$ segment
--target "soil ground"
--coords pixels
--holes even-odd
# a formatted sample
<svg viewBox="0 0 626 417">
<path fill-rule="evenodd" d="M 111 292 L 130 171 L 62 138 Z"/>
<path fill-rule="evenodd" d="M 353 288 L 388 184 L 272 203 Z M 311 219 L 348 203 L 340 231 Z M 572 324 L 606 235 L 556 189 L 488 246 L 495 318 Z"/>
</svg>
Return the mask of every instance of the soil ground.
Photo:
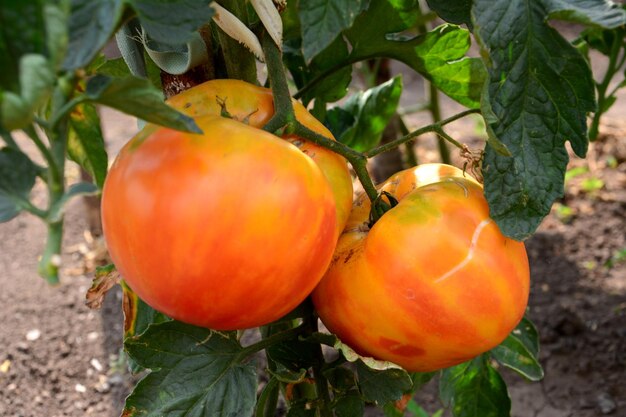
<svg viewBox="0 0 626 417">
<path fill-rule="evenodd" d="M 514 417 L 593 417 L 603 415 L 626 417 L 626 253 L 626 124 L 620 120 L 625 108 L 621 106 L 612 111 L 603 127 L 604 136 L 592 146 L 587 160 L 574 159 L 570 165 L 582 173 L 568 181 L 566 196 L 542 224 L 537 234 L 526 242 L 531 264 L 532 284 L 529 314 L 539 329 L 542 343 L 541 360 L 546 372 L 546 378 L 541 383 L 529 383 L 506 371 Z M 91 311 L 84 306 L 85 293 L 91 282 L 93 265 L 105 255 L 102 242 L 89 234 L 85 207 L 83 201 L 73 201 L 68 210 L 62 280 L 58 287 L 50 287 L 36 275 L 37 256 L 44 246 L 45 229 L 38 219 L 24 214 L 0 227 L 0 417 L 37 417 L 84 416 L 118 417 L 133 381 L 126 371 L 121 350 L 122 318 L 119 291 L 110 292 L 101 311 Z M 133 119 L 105 109 L 103 113 L 105 131 L 112 155 L 137 127 Z M 430 412 L 439 408 L 433 384 L 416 397 Z M 475 127 L 468 123 L 450 127 L 451 136 L 463 139 L 474 135 Z M 420 140 L 420 160 L 425 161 L 434 158 L 432 139 Z M 37 186 L 33 193 L 36 202 L 45 200 L 43 187 Z M 452 103 L 444 102 L 447 116 L 458 110 Z M 414 85 L 406 79 L 405 85 Z"/>
</svg>

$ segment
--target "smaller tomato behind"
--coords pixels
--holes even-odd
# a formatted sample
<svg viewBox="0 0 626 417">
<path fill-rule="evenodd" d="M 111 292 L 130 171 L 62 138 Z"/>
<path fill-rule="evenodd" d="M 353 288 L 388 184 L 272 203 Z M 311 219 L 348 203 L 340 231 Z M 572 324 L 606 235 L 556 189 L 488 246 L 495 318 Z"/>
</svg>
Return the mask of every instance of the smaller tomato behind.
<svg viewBox="0 0 626 417">
<path fill-rule="evenodd" d="M 503 236 L 494 221 L 489 218 L 489 209 L 480 185 L 457 168 L 440 164 L 427 164 L 397 173 L 379 188 L 388 192 L 399 201 L 398 205 L 385 213 L 371 229 L 368 225 L 369 201 L 363 194 L 356 201 L 345 231 L 340 238 L 331 266 L 313 294 L 313 301 L 323 323 L 345 343 L 362 355 L 396 363 L 411 371 L 425 372 L 444 368 L 464 362 L 498 345 L 516 326 L 525 312 L 529 289 L 529 268 L 524 244 Z"/>
</svg>

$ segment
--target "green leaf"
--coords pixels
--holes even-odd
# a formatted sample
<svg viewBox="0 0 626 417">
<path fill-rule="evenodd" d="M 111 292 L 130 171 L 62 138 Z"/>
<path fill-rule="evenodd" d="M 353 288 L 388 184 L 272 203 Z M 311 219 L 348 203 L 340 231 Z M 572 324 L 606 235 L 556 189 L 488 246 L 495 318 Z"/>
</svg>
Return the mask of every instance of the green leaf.
<svg viewBox="0 0 626 417">
<path fill-rule="evenodd" d="M 399 400 L 406 391 L 412 386 L 412 382 L 408 373 L 402 369 L 398 368 L 391 368 L 384 370 L 377 370 L 367 367 L 361 360 L 357 361 L 358 384 L 364 398 L 368 401 L 375 402 L 381 406 L 391 401 Z"/>
<path fill-rule="evenodd" d="M 536 357 L 532 355 L 520 340 L 513 333 L 499 345 L 491 351 L 494 358 L 503 365 L 513 370 L 529 380 L 534 381 L 538 381 L 542 379 L 544 375 L 543 370 Z"/>
<path fill-rule="evenodd" d="M 319 348 L 316 344 L 298 340 L 289 340 L 284 342 L 278 343 L 271 346 L 266 350 L 268 357 L 292 371 L 298 372 L 302 369 L 307 369 L 312 366 L 316 359 L 316 353 Z"/>
<path fill-rule="evenodd" d="M 612 1 L 602 0 L 541 0 L 548 14 L 549 18 L 563 20 L 590 25 L 595 25 L 606 28 L 615 28 L 626 24 L 626 11 Z"/>
<path fill-rule="evenodd" d="M 33 121 L 33 114 L 27 103 L 18 95 L 11 92 L 6 91 L 4 92 L 0 92 L 0 126 L 6 130 L 9 131 L 26 127 Z"/>
<path fill-rule="evenodd" d="M 441 18 L 451 23 L 468 25 L 468 27 L 472 28 L 471 15 L 472 0 L 427 0 L 428 7 L 436 12 Z"/>
<path fill-rule="evenodd" d="M 397 34 L 413 27 L 419 22 L 418 1 L 387 0 L 373 1 L 367 12 L 358 17 L 352 27 L 345 33 L 352 46 L 351 54 L 348 63 L 373 57 L 388 57 L 403 62 L 428 79 L 440 90 L 451 98 L 468 107 L 477 108 L 485 76 L 484 66 L 480 59 L 465 57 L 471 43 L 469 31 L 453 25 L 442 25 L 424 35 L 412 37 L 401 36 Z"/>
<path fill-rule="evenodd" d="M 247 416 L 252 413 L 256 399 L 256 371 L 253 363 L 241 364 L 238 355 L 242 349 L 236 339 L 224 336 L 219 333 L 174 321 L 151 325 L 140 337 L 126 338 L 125 347 L 129 355 L 142 366 L 153 370 L 140 381 L 126 401 L 124 410 L 125 416 L 167 417 L 222 417 Z"/>
<path fill-rule="evenodd" d="M 316 98 L 327 103 L 332 103 L 344 97 L 348 91 L 348 87 L 352 79 L 352 70 L 351 66 L 347 66 L 341 69 L 334 70 L 320 82 L 310 91 L 301 98 L 305 104 Z M 315 57 L 302 75 L 305 79 L 302 85 L 307 83 L 320 74 L 324 74 L 325 72 L 334 68 L 339 57 L 348 57 L 348 48 L 346 43 L 342 38 L 338 38 Z"/>
<path fill-rule="evenodd" d="M 346 392 L 355 387 L 356 385 L 356 377 L 353 371 L 341 366 L 327 368 L 323 373 L 334 390 L 341 392 Z"/>
<path fill-rule="evenodd" d="M 587 148 L 586 113 L 594 110 L 594 88 L 591 72 L 586 62 L 576 49 L 545 22 L 547 12 L 539 3 L 528 0 L 474 0 L 473 14 L 475 21 L 476 33 L 489 54 L 488 98 L 494 122 L 490 124 L 493 133 L 508 149 L 514 157 L 506 157 L 498 153 L 491 147 L 486 148 L 483 169 L 486 196 L 490 207 L 490 214 L 505 235 L 521 240 L 533 233 L 545 215 L 549 213 L 553 201 L 563 195 L 563 178 L 568 159 L 564 144 L 568 139 L 577 155 L 584 156 Z"/>
<path fill-rule="evenodd" d="M 126 3 L 122 0 L 101 0 L 97 1 L 87 0 L 73 0 L 69 20 L 69 42 L 63 68 L 67 70 L 74 70 L 86 66 L 105 45 L 115 32 L 122 19 Z"/>
<path fill-rule="evenodd" d="M 365 404 L 363 400 L 359 395 L 358 391 L 351 391 L 346 394 L 339 397 L 336 401 L 334 408 L 335 413 L 336 417 L 362 417 L 364 413 L 365 408 Z"/>
<path fill-rule="evenodd" d="M 505 383 L 497 371 L 490 366 L 486 357 L 482 355 L 473 360 L 444 370 L 441 375 L 440 382 L 440 396 L 443 402 L 451 407 L 454 417 L 506 417 L 510 415 L 511 403 Z"/>
<path fill-rule="evenodd" d="M 76 107 L 70 115 L 70 132 L 68 140 L 68 154 L 70 158 L 76 162 L 90 174 L 99 188 L 103 188 L 108 166 L 108 160 L 103 137 L 100 125 L 100 118 L 94 105 L 89 103 L 84 103 Z"/>
<path fill-rule="evenodd" d="M 26 155 L 19 151 L 12 148 L 5 147 L 0 149 L 0 222 L 5 222 L 10 220 L 19 214 L 25 202 L 28 201 L 30 191 L 34 185 L 38 170 L 37 166 Z"/>
<path fill-rule="evenodd" d="M 44 56 L 36 54 L 25 54 L 20 61 L 20 87 L 21 97 L 24 101 L 31 109 L 35 110 L 45 102 L 52 92 L 56 79 L 55 73 L 51 69 L 48 61 Z"/>
<path fill-rule="evenodd" d="M 0 9 L 0 69 L 0 89 L 17 92 L 19 87 L 19 67 L 20 59 L 23 55 L 31 53 L 38 54 L 45 54 L 46 50 L 45 35 L 45 27 L 43 13 L 43 0 L 32 0 L 28 1 L 18 0 L 4 0 Z"/>
<path fill-rule="evenodd" d="M 88 81 L 85 94 L 91 101 L 111 107 L 149 122 L 174 129 L 196 133 L 201 133 L 193 119 L 175 110 L 164 103 L 162 93 L 153 86 L 149 80 L 130 76 L 122 78 L 112 78 L 102 75 L 96 75 Z"/>
<path fill-rule="evenodd" d="M 50 209 L 48 216 L 48 222 L 57 222 L 61 220 L 63 216 L 67 204 L 72 198 L 80 196 L 95 195 L 99 193 L 99 190 L 97 186 L 91 183 L 81 182 L 72 185 L 54 205 Z"/>
<path fill-rule="evenodd" d="M 46 33 L 46 44 L 51 65 L 55 72 L 61 65 L 65 57 L 69 40 L 67 21 L 69 17 L 69 11 L 70 1 L 66 0 L 58 4 L 48 3 L 44 6 L 44 10 Z"/>
<path fill-rule="evenodd" d="M 359 151 L 367 151 L 376 146 L 380 141 L 384 130 L 391 118 L 395 114 L 402 90 L 402 79 L 400 75 L 386 82 L 364 92 L 358 93 L 350 97 L 341 107 L 332 109 L 327 113 L 329 129 L 334 133 L 338 133 L 337 140 Z M 354 122 L 349 128 L 344 129 L 349 119 L 346 113 L 352 116 Z"/>
<path fill-rule="evenodd" d="M 302 24 L 303 55 L 305 60 L 309 61 L 319 53 L 328 47 L 338 36 L 343 31 L 351 27 L 356 17 L 369 7 L 370 0 L 307 0 L 298 2 L 300 20 Z"/>
<path fill-rule="evenodd" d="M 151 39 L 171 45 L 176 45 L 185 44 L 191 37 L 193 32 L 197 30 L 203 25 L 209 23 L 214 13 L 214 9 L 209 6 L 211 0 L 182 1 L 178 0 L 129 0 L 129 2 L 136 11 L 141 24 Z"/>
</svg>

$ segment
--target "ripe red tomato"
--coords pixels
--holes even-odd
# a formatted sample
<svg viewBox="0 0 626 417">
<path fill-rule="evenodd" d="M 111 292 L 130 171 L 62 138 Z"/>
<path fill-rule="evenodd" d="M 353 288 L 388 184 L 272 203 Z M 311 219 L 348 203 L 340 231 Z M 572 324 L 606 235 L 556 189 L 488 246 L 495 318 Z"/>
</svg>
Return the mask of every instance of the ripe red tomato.
<svg viewBox="0 0 626 417">
<path fill-rule="evenodd" d="M 368 226 L 369 201 L 363 195 L 357 199 L 346 228 L 339 241 L 331 266 L 313 294 L 313 301 L 323 323 L 345 343 L 362 355 L 393 362 L 411 371 L 431 371 L 462 363 L 494 347 L 504 340 L 522 318 L 527 304 L 529 289 L 529 267 L 524 244 L 504 237 L 494 221 L 489 218 L 489 210 L 480 185 L 457 168 L 440 164 L 427 164 L 395 174 L 380 187 L 399 200 L 399 204 L 384 214 L 371 230 Z"/>
<path fill-rule="evenodd" d="M 336 196 L 352 193 L 352 189 L 340 190 L 328 180 L 335 175 L 349 175 L 345 161 L 341 158 L 322 158 L 322 165 L 290 143 L 255 127 L 271 116 L 271 95 L 250 93 L 246 84 L 221 81 L 218 85 L 230 87 L 219 91 L 220 97 L 226 100 L 227 110 L 241 121 L 217 116 L 211 107 L 195 120 L 205 134 L 189 134 L 151 125 L 145 128 L 122 149 L 108 175 L 102 197 L 103 228 L 111 258 L 128 285 L 146 302 L 154 308 L 180 321 L 220 330 L 242 329 L 264 325 L 279 318 L 297 306 L 314 288 L 328 267 L 344 219 L 338 219 L 338 213 L 350 211 Z M 183 94 L 184 107 L 201 112 L 198 96 L 212 106 L 206 84 Z M 250 126 L 244 124 L 242 116 L 250 116 Z"/>
</svg>

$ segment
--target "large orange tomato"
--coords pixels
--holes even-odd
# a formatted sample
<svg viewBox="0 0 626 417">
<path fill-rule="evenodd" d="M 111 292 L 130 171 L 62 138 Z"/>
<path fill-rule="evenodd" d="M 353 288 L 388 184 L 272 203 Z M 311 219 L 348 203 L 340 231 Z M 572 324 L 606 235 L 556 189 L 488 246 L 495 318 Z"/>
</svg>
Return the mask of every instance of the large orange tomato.
<svg viewBox="0 0 626 417">
<path fill-rule="evenodd" d="M 323 323 L 345 343 L 361 354 L 396 363 L 411 371 L 431 371 L 459 364 L 498 345 L 516 326 L 525 312 L 529 290 L 529 267 L 524 244 L 504 237 L 490 215 L 481 185 L 456 168 L 440 164 L 427 164 L 395 174 L 380 187 L 399 200 L 399 204 L 384 214 L 372 228 L 368 227 L 369 202 L 364 195 L 358 198 L 345 230 L 340 239 L 330 268 L 313 294 L 313 300 Z"/>
<path fill-rule="evenodd" d="M 256 128 L 262 128 L 274 114 L 273 97 L 271 90 L 238 80 L 226 79 L 220 79 L 206 82 L 170 98 L 168 103 L 182 112 L 192 117 L 207 115 L 221 115 L 225 109 L 233 118 Z M 336 153 L 293 135 L 285 135 L 283 138 L 293 144 L 315 161 L 327 178 L 336 200 L 337 222 L 338 233 L 342 231 L 349 216 L 352 206 L 353 195 L 352 180 L 344 158 Z M 297 120 L 311 130 L 327 137 L 333 138 L 332 134 L 325 126 L 309 113 L 302 104 L 294 100 L 293 105 Z"/>
<path fill-rule="evenodd" d="M 239 82 L 214 81 L 190 90 L 172 100 L 177 105 L 197 111 L 196 122 L 203 131 L 202 135 L 186 133 L 152 125 L 147 126 L 123 148 L 107 176 L 102 199 L 103 229 L 112 260 L 129 286 L 152 307 L 176 319 L 196 325 L 222 330 L 250 328 L 266 324 L 286 314 L 308 296 L 326 271 L 336 244 L 339 229 L 345 222 L 349 209 L 338 197 L 353 191 L 340 189 L 328 180 L 336 176 L 350 178 L 345 161 L 341 158 L 312 158 L 289 142 L 297 139 L 284 140 L 254 127 L 263 124 L 272 112 L 271 96 L 264 92 L 252 95 L 258 88 Z M 236 120 L 220 116 L 212 107 L 217 94 L 226 101 L 226 109 Z M 199 102 L 199 97 L 206 101 L 206 109 Z M 300 140 L 301 150 L 309 145 Z M 219 85 L 219 89 L 211 91 L 212 85 Z"/>
</svg>

